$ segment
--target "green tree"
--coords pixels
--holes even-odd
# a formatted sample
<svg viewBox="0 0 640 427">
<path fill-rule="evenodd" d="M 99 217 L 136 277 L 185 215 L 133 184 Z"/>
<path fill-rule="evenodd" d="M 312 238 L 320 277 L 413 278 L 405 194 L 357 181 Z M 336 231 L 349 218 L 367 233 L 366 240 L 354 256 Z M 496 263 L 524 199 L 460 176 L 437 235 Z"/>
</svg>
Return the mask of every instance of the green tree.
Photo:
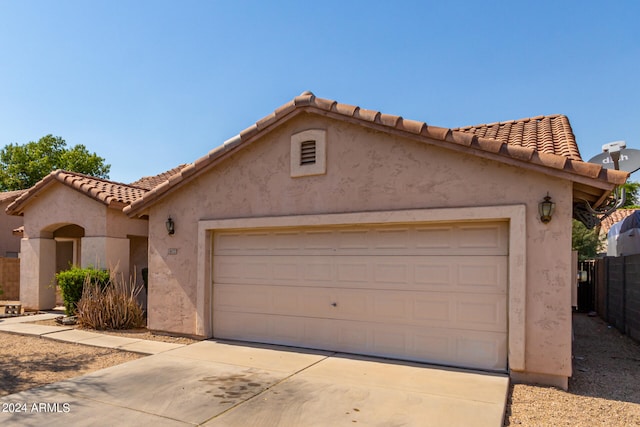
<svg viewBox="0 0 640 427">
<path fill-rule="evenodd" d="M 15 144 L 9 144 L 0 150 L 0 191 L 9 191 L 29 188 L 51 172 L 57 169 L 62 169 L 102 178 L 107 178 L 111 166 L 105 163 L 105 159 L 94 153 L 90 153 L 84 145 L 78 144 L 68 149 L 65 140 L 60 137 L 55 137 L 50 134 L 41 138 L 36 142 L 31 141 L 23 145 Z"/>
<path fill-rule="evenodd" d="M 594 259 L 602 248 L 603 242 L 599 234 L 599 226 L 589 230 L 583 223 L 574 219 L 572 226 L 572 249 L 578 251 L 579 260 Z"/>
<path fill-rule="evenodd" d="M 640 187 L 640 183 L 636 182 L 626 182 L 623 186 L 626 192 L 626 198 L 625 202 L 622 207 L 628 209 L 635 209 L 640 208 L 638 205 L 638 194 Z"/>
</svg>

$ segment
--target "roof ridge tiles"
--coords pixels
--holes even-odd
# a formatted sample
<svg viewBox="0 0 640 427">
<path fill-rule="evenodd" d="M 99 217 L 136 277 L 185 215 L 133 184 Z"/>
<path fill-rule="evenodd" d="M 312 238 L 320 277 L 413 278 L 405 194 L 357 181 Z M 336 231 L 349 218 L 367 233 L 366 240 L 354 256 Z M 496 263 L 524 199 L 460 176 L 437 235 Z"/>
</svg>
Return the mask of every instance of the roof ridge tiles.
<svg viewBox="0 0 640 427">
<path fill-rule="evenodd" d="M 425 121 L 407 120 L 402 117 L 339 102 L 334 100 L 316 97 L 312 92 L 306 91 L 259 120 L 232 138 L 233 143 L 217 147 L 193 163 L 193 174 L 190 168 L 187 173 L 178 172 L 177 176 L 160 184 L 124 209 L 128 215 L 135 215 L 153 200 L 157 199 L 178 183 L 184 183 L 203 170 L 214 164 L 218 158 L 261 135 L 265 129 L 296 115 L 296 111 L 309 111 L 335 118 L 349 119 L 388 129 L 468 147 L 475 150 L 497 156 L 509 158 L 533 165 L 537 165 L 590 179 L 604 181 L 609 184 L 624 182 L 625 173 L 611 173 L 596 169 L 601 166 L 582 165 L 583 161 L 580 155 L 568 118 L 561 114 L 541 115 L 513 120 L 453 128 L 445 128 L 428 125 Z"/>
<path fill-rule="evenodd" d="M 139 188 L 134 185 L 108 179 L 109 178 L 102 178 L 78 172 L 70 171 L 62 169 L 57 169 L 51 173 L 55 173 L 57 177 L 62 174 L 71 175 L 71 176 L 80 177 L 87 179 L 95 180 L 96 181 L 105 183 L 118 185 L 135 188 Z"/>
</svg>

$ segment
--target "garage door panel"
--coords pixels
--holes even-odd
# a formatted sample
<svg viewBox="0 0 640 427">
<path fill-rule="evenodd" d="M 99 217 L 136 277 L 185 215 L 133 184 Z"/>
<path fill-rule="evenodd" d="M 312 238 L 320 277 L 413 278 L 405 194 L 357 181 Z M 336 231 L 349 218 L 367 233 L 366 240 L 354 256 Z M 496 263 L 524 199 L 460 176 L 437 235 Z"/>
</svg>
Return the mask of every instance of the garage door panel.
<svg viewBox="0 0 640 427">
<path fill-rule="evenodd" d="M 265 321 L 265 315 L 261 314 L 248 313 L 224 312 L 219 310 L 214 312 L 213 317 L 213 321 L 215 325 L 215 334 L 216 338 L 221 338 L 260 342 L 271 342 L 268 338 L 271 333 L 271 327 L 268 321 Z"/>
<path fill-rule="evenodd" d="M 270 336 L 279 341 L 291 343 L 298 342 L 305 337 L 305 326 L 304 322 L 292 322 L 290 318 L 282 316 L 270 316 L 269 320 Z"/>
<path fill-rule="evenodd" d="M 405 328 L 400 332 L 392 326 L 375 326 L 365 323 L 326 319 L 300 318 L 258 314 L 229 313 L 228 315 L 218 316 L 214 315 L 214 321 L 221 322 L 217 337 L 221 339 L 232 339 L 298 346 L 304 341 L 305 347 L 351 353 L 362 353 L 384 357 L 397 357 L 400 353 L 403 359 L 467 367 L 499 370 L 506 366 L 506 340 L 503 335 L 489 332 L 481 333 L 433 328 L 427 330 L 419 327 Z"/>
<path fill-rule="evenodd" d="M 456 237 L 454 233 L 454 227 L 432 226 L 424 227 L 416 226 L 413 235 L 414 244 L 417 249 L 436 251 L 440 254 L 442 250 L 450 249 L 456 247 Z"/>
<path fill-rule="evenodd" d="M 385 261 L 379 262 L 373 261 L 369 263 L 373 265 L 373 276 L 372 278 L 375 282 L 387 285 L 392 284 L 406 285 L 410 284 L 412 280 L 409 262 L 405 261 L 396 260 L 394 261 Z"/>
<path fill-rule="evenodd" d="M 432 257 L 411 256 L 397 257 L 347 256 L 313 256 L 293 255 L 284 257 L 264 256 L 226 256 L 217 256 L 213 272 L 214 282 L 296 286 L 305 287 L 336 287 L 399 290 L 462 292 L 483 293 L 506 293 L 507 261 L 505 257 L 491 256 L 470 257 L 466 256 Z"/>
<path fill-rule="evenodd" d="M 364 229 L 350 230 L 336 230 L 336 243 L 339 250 L 350 252 L 355 252 L 369 249 L 369 229 Z"/>
<path fill-rule="evenodd" d="M 371 296 L 372 304 L 371 310 L 372 318 L 378 321 L 385 322 L 398 322 L 407 323 L 411 321 L 411 310 L 410 301 L 407 300 L 406 296 L 399 293 L 382 292 Z"/>
<path fill-rule="evenodd" d="M 306 229 L 269 230 L 253 233 L 233 231 L 216 232 L 214 236 L 214 251 L 216 255 L 235 254 L 260 254 L 297 255 L 302 251 L 309 255 L 348 255 L 369 254 L 372 250 L 381 255 L 431 255 L 435 256 L 452 255 L 508 255 L 508 225 L 504 222 L 488 222 L 475 225 L 461 223 L 448 226 L 441 225 L 379 226 L 356 226 L 349 228 L 321 229 L 313 231 Z"/>
<path fill-rule="evenodd" d="M 226 231 L 213 233 L 213 322 L 215 337 L 281 344 L 478 368 L 502 370 L 506 368 L 507 340 L 508 225 L 505 221 L 472 223 L 380 225 L 364 225 L 301 229 L 287 228 L 250 231 Z"/>
<path fill-rule="evenodd" d="M 482 257 L 470 257 L 461 259 L 456 262 L 458 274 L 457 281 L 457 285 L 464 291 L 483 292 L 484 289 L 489 292 L 504 293 L 507 288 L 506 284 L 508 279 L 507 270 L 507 261 L 506 257 Z"/>
<path fill-rule="evenodd" d="M 507 236 L 507 229 L 504 223 L 493 223 L 491 224 L 468 224 L 459 226 L 459 235 L 458 244 L 460 248 L 468 248 L 501 251 L 508 245 Z"/>
<path fill-rule="evenodd" d="M 280 262 L 271 263 L 272 273 L 271 277 L 278 282 L 298 281 L 300 277 L 300 269 L 301 267 L 298 263 L 285 261 L 278 261 Z"/>
<path fill-rule="evenodd" d="M 416 284 L 426 286 L 430 289 L 434 290 L 450 288 L 455 286 L 453 280 L 455 277 L 455 271 L 450 264 L 439 259 L 435 260 L 418 259 L 414 265 L 414 279 Z"/>
<path fill-rule="evenodd" d="M 241 286 L 227 285 L 220 283 L 214 289 L 214 303 L 219 310 L 237 311 L 241 311 L 245 310 L 259 312 L 267 312 L 273 294 L 273 290 L 266 287 L 258 286 L 249 287 L 247 286 Z"/>
<path fill-rule="evenodd" d="M 370 280 L 369 270 L 370 271 L 369 263 L 365 261 L 359 261 L 348 259 L 344 259 L 338 263 L 337 270 L 337 282 L 349 284 L 356 283 L 367 284 Z"/>
<path fill-rule="evenodd" d="M 247 281 L 254 282 L 259 282 L 266 277 L 272 277 L 273 266 L 268 263 L 268 259 L 264 258 L 256 258 L 249 260 L 244 257 L 222 257 L 218 259 L 216 267 L 216 281 L 221 281 L 230 282 L 235 281 L 239 283 L 243 283 Z"/>
<path fill-rule="evenodd" d="M 419 294 L 413 298 L 413 315 L 417 323 L 430 326 L 439 325 L 445 325 L 452 321 L 452 317 L 455 307 L 452 305 L 450 295 L 438 293 Z"/>
<path fill-rule="evenodd" d="M 503 335 L 499 335 L 484 333 L 486 334 L 475 334 L 471 337 L 466 337 L 457 339 L 456 353 L 461 361 L 461 365 L 466 364 L 466 366 L 474 368 L 481 368 L 498 369 L 507 365 L 506 354 L 507 356 L 507 340 Z"/>
<path fill-rule="evenodd" d="M 450 293 L 380 291 L 373 293 L 363 289 L 317 288 L 253 285 L 217 284 L 214 291 L 214 304 L 218 311 L 318 318 L 369 322 L 383 326 L 388 325 L 421 326 L 427 328 L 453 328 L 483 331 L 506 332 L 506 295 L 497 299 L 491 295 L 461 295 Z"/>
<path fill-rule="evenodd" d="M 506 296 L 496 297 L 492 295 L 462 295 L 455 298 L 456 316 L 456 321 L 457 327 L 474 331 L 479 331 L 481 330 L 507 333 L 507 305 Z"/>
</svg>

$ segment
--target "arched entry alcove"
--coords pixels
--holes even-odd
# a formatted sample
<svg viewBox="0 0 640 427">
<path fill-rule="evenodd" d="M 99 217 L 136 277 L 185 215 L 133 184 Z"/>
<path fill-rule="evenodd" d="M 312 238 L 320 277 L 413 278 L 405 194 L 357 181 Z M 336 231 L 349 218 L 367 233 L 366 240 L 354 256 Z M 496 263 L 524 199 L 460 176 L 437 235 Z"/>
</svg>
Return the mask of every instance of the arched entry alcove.
<svg viewBox="0 0 640 427">
<path fill-rule="evenodd" d="M 81 240 L 85 235 L 85 231 L 83 227 L 75 224 L 70 224 L 61 226 L 53 231 L 53 237 L 55 241 L 55 273 L 62 271 L 67 270 L 74 266 L 80 266 L 82 262 L 81 257 Z M 62 296 L 59 288 L 56 282 L 56 305 L 61 306 L 63 302 Z"/>
</svg>

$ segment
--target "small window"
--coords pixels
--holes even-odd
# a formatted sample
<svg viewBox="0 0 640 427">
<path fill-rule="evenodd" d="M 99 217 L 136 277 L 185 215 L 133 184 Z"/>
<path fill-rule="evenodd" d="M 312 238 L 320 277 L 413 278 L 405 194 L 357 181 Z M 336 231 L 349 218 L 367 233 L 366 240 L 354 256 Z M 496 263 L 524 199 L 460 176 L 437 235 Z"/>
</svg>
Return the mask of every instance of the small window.
<svg viewBox="0 0 640 427">
<path fill-rule="evenodd" d="M 299 177 L 326 174 L 326 130 L 313 129 L 300 132 L 291 136 L 291 177 Z"/>
</svg>

